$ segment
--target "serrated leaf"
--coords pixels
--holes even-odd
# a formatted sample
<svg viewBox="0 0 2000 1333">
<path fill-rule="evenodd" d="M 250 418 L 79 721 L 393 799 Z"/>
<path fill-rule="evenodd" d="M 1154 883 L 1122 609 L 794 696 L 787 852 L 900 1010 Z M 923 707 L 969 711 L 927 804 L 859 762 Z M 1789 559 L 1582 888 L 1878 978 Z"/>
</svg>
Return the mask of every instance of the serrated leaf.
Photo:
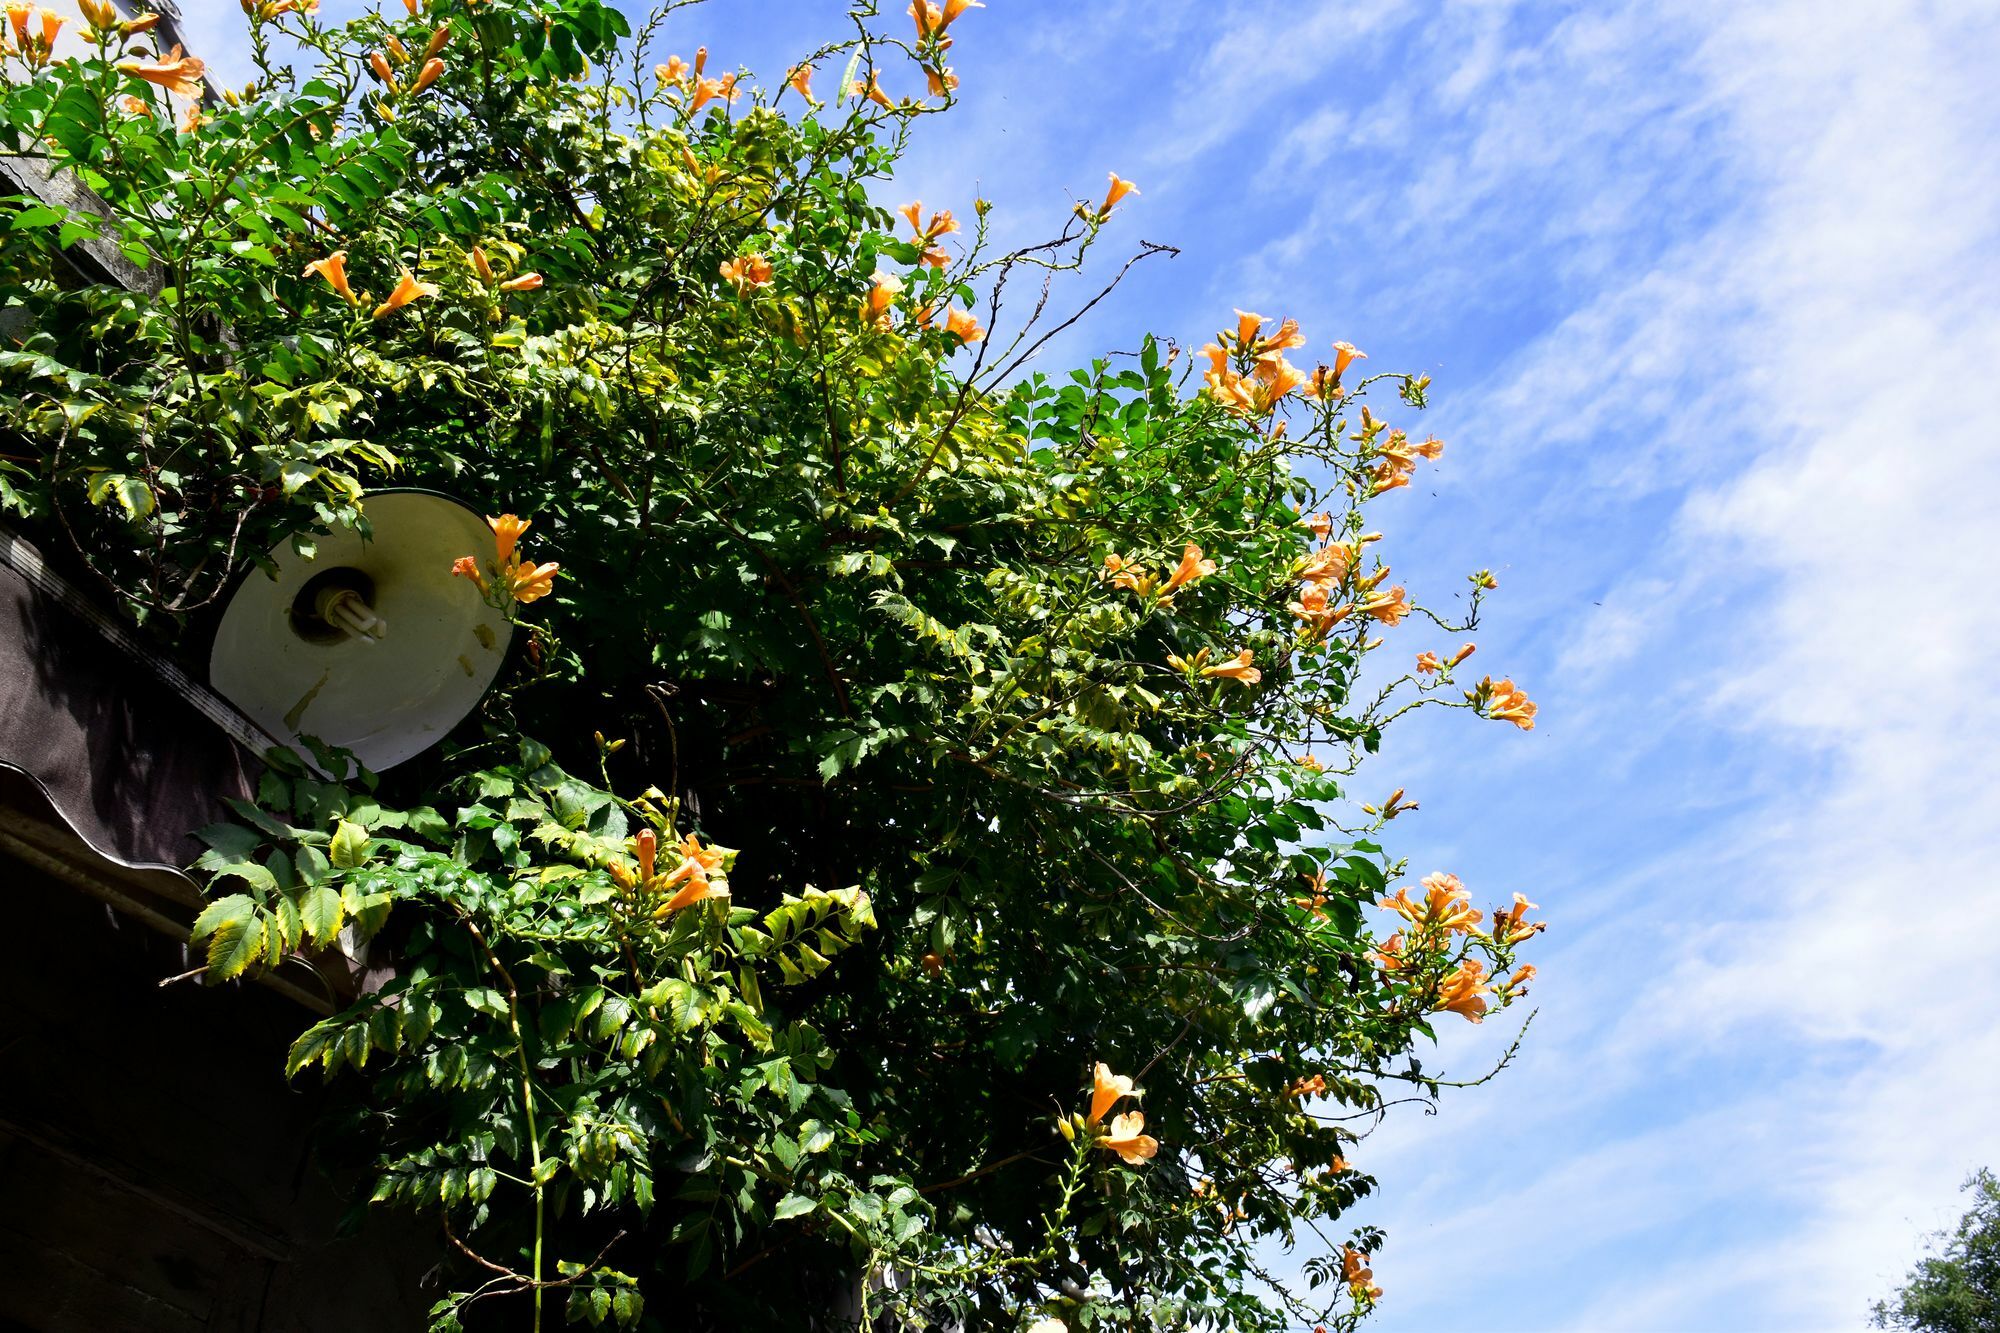
<svg viewBox="0 0 2000 1333">
<path fill-rule="evenodd" d="M 300 899 L 300 915 L 305 930 L 314 942 L 323 946 L 330 944 L 340 930 L 346 918 L 341 894 L 330 885 L 321 884 L 309 889 Z"/>
<path fill-rule="evenodd" d="M 364 864 L 368 858 L 370 842 L 367 831 L 359 825 L 343 819 L 338 822 L 329 847 L 330 858 L 333 865 L 340 868 L 353 868 Z"/>
<path fill-rule="evenodd" d="M 264 958 L 267 950 L 267 922 L 255 913 L 247 917 L 233 917 L 219 924 L 208 937 L 207 967 L 209 975 L 219 980 L 226 980 L 239 976 Z"/>
</svg>

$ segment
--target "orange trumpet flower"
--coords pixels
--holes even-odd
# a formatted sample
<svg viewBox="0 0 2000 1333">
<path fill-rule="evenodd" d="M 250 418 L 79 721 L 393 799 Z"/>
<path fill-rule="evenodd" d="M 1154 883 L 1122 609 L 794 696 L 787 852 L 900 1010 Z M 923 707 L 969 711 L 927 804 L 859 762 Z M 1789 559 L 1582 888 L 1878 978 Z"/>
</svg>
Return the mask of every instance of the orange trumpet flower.
<svg viewBox="0 0 2000 1333">
<path fill-rule="evenodd" d="M 307 264 L 301 276 L 306 277 L 317 275 L 324 279 L 335 293 L 351 305 L 357 304 L 358 299 L 351 289 L 345 267 L 347 251 L 341 249 L 323 259 Z"/>
<path fill-rule="evenodd" d="M 1107 217 L 1115 206 L 1127 195 L 1140 193 L 1135 184 L 1121 178 L 1114 172 L 1110 172 L 1107 193 L 1097 212 L 1100 218 Z"/>
<path fill-rule="evenodd" d="M 398 283 L 385 301 L 375 308 L 372 318 L 380 319 L 400 309 L 421 297 L 435 296 L 438 292 L 437 285 L 419 282 L 406 268 L 401 271 Z"/>
<path fill-rule="evenodd" d="M 1135 1111 L 1119 1114 L 1112 1122 L 1107 1133 L 1099 1137 L 1099 1145 L 1116 1153 L 1128 1164 L 1137 1165 L 1157 1155 L 1160 1146 L 1156 1139 L 1143 1133 L 1145 1121 L 1142 1113 Z"/>
<path fill-rule="evenodd" d="M 177 43 L 167 57 L 152 62 L 130 61 L 121 62 L 115 67 L 120 71 L 154 84 L 173 94 L 185 97 L 198 97 L 202 95 L 205 64 L 200 59 L 182 54 L 181 48 Z"/>
<path fill-rule="evenodd" d="M 1108 1065 L 1102 1062 L 1096 1062 L 1093 1072 L 1093 1092 L 1087 1123 L 1095 1124 L 1102 1120 L 1119 1099 L 1141 1095 L 1130 1077 L 1113 1074 Z"/>
<path fill-rule="evenodd" d="M 1182 559 L 1162 589 L 1162 595 L 1168 595 L 1183 586 L 1216 572 L 1217 564 L 1211 559 L 1205 559 L 1200 548 L 1190 541 L 1185 547 Z"/>
</svg>

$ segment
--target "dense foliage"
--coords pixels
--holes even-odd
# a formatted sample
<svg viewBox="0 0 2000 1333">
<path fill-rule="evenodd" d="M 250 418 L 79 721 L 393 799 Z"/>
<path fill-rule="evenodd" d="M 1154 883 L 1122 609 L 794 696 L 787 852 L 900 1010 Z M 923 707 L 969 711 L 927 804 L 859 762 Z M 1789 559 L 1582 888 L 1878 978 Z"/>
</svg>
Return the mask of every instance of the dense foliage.
<svg viewBox="0 0 2000 1333">
<path fill-rule="evenodd" d="M 1919 1262 L 1892 1299 L 1874 1304 L 1872 1326 L 1921 1333 L 1982 1333 L 2000 1326 L 2000 1178 L 1983 1169 L 1964 1182 L 1973 1202 L 1954 1230 L 1933 1237 L 1933 1253 Z"/>
<path fill-rule="evenodd" d="M 330 1079 L 376 1204 L 432 1217 L 450 1242 L 454 1287 L 433 1320 L 645 1324 L 669 1301 L 679 1327 L 982 1327 L 1279 1327 L 1352 1321 L 1372 1306 L 1374 1233 L 1333 1230 L 1372 1182 L 1344 1156 L 1393 1093 L 1438 1094 L 1412 1053 L 1440 1011 L 1475 1020 L 1519 995 L 1526 900 L 1484 917 L 1449 874 L 1387 900 L 1401 933 L 1377 940 L 1362 915 L 1402 871 L 1376 838 L 1409 804 L 1347 800 L 1347 777 L 1397 715 L 1435 703 L 1530 727 L 1534 709 L 1509 682 L 1453 683 L 1466 653 L 1389 578 L 1362 510 L 1439 452 L 1377 416 L 1422 408 L 1425 380 L 1362 370 L 1344 343 L 1316 372 L 1292 367 L 1298 329 L 1242 314 L 1199 356 L 1152 341 L 1054 380 L 1023 368 L 1048 333 L 1043 278 L 1078 266 L 1128 206 L 1118 179 L 1046 245 L 992 254 L 985 200 L 954 216 L 877 203 L 911 128 L 950 102 L 964 0 L 807 52 L 773 90 L 703 54 L 667 57 L 599 0 L 428 0 L 331 28 L 292 0 L 265 0 L 250 20 L 264 68 L 256 86 L 194 104 L 202 70 L 106 14 L 78 55 L 49 52 L 31 15 L 18 25 L 0 112 L 8 153 L 89 187 L 101 209 L 8 200 L 0 242 L 0 500 L 57 539 L 167 642 L 192 639 L 236 568 L 285 538 L 365 523 L 370 486 L 429 485 L 497 516 L 495 549 L 465 554 L 466 588 L 519 616 L 516 662 L 452 746 L 379 777 L 278 752 L 242 822 L 205 831 L 215 900 L 196 928 L 218 979 L 356 938 L 395 960 L 395 980 L 302 1035 L 290 1065 Z M 77 278 L 61 255 L 94 237 L 146 271 L 155 291 Z M 1307 1245 L 1310 1293 L 1265 1285 L 1270 1238 Z"/>
</svg>

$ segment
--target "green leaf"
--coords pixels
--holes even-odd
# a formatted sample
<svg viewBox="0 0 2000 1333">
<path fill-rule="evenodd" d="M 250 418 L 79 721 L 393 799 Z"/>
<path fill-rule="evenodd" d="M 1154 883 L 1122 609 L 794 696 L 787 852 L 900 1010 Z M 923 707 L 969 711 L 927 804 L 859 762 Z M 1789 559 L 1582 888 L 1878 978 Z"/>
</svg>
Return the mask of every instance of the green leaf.
<svg viewBox="0 0 2000 1333">
<path fill-rule="evenodd" d="M 789 1194 L 780 1201 L 773 1213 L 773 1221 L 783 1221 L 813 1212 L 818 1206 L 818 1200 L 797 1194 Z"/>
<path fill-rule="evenodd" d="M 340 820 L 337 824 L 329 849 L 332 865 L 341 868 L 353 868 L 364 864 L 368 860 L 370 842 L 366 829 L 347 820 Z"/>
<path fill-rule="evenodd" d="M 216 923 L 208 934 L 207 967 L 209 975 L 218 980 L 227 980 L 241 975 L 250 967 L 264 958 L 267 951 L 267 921 L 253 909 L 248 914 L 230 916 Z"/>
<path fill-rule="evenodd" d="M 307 890 L 300 900 L 300 913 L 305 930 L 314 942 L 323 946 L 330 944 L 339 932 L 344 921 L 344 909 L 340 893 L 330 885 L 320 884 Z"/>
</svg>

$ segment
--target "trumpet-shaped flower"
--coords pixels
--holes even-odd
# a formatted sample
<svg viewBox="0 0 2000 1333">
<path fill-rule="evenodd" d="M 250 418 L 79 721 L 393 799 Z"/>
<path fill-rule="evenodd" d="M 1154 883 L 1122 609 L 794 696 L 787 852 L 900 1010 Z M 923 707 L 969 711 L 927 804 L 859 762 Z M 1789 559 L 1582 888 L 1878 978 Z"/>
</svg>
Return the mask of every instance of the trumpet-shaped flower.
<svg viewBox="0 0 2000 1333">
<path fill-rule="evenodd" d="M 1142 1093 L 1134 1087 L 1132 1077 L 1114 1074 L 1104 1062 L 1096 1062 L 1093 1071 L 1093 1092 L 1086 1123 L 1093 1124 L 1100 1122 L 1116 1102 L 1126 1097 L 1137 1097 Z"/>
<path fill-rule="evenodd" d="M 1386 625 L 1395 626 L 1410 612 L 1410 607 L 1405 587 L 1398 585 L 1385 592 L 1379 589 L 1373 590 L 1359 608 L 1362 613 Z"/>
<path fill-rule="evenodd" d="M 1338 380 L 1355 359 L 1366 359 L 1366 353 L 1362 352 L 1349 342 L 1337 342 L 1332 345 L 1336 353 L 1336 358 L 1333 368 L 1334 379 Z"/>
<path fill-rule="evenodd" d="M 170 93 L 185 97 L 201 97 L 203 89 L 204 62 L 197 58 L 183 55 L 178 43 L 165 58 L 149 61 L 121 61 L 116 68 L 121 72 L 152 83 Z"/>
<path fill-rule="evenodd" d="M 498 288 L 501 292 L 508 293 L 536 290 L 542 287 L 545 281 L 543 275 L 538 272 L 527 272 L 500 283 Z"/>
<path fill-rule="evenodd" d="M 1523 731 L 1533 731 L 1538 707 L 1509 679 L 1495 683 L 1487 676 L 1479 688 L 1477 696 L 1485 700 L 1483 712 L 1485 717 L 1512 723 Z"/>
<path fill-rule="evenodd" d="M 324 279 L 334 292 L 351 305 L 356 304 L 359 300 L 351 289 L 345 266 L 347 252 L 339 249 L 323 259 L 307 263 L 301 277 L 319 276 Z"/>
<path fill-rule="evenodd" d="M 1399 931 L 1365 955 L 1369 959 L 1385 972 L 1396 973 L 1403 972 L 1409 963 L 1403 953 L 1403 937 Z"/>
<path fill-rule="evenodd" d="M 1344 583 L 1360 556 L 1358 544 L 1330 544 L 1307 557 L 1297 570 L 1298 577 L 1307 582 L 1329 586 Z"/>
<path fill-rule="evenodd" d="M 936 29 L 940 34 L 968 9 L 986 7 L 980 0 L 946 0 Z"/>
<path fill-rule="evenodd" d="M 516 560 L 503 570 L 514 599 L 526 604 L 538 600 L 552 591 L 554 577 L 560 567 L 556 562 L 541 565 Z"/>
<path fill-rule="evenodd" d="M 1469 893 L 1457 877 L 1444 872 L 1435 872 L 1419 881 L 1426 892 L 1422 902 L 1411 902 L 1408 887 L 1400 888 L 1394 896 L 1380 900 L 1379 906 L 1395 912 L 1420 930 L 1473 932 L 1482 920 L 1482 914 L 1470 906 Z"/>
<path fill-rule="evenodd" d="M 926 243 L 944 235 L 960 231 L 960 226 L 949 209 L 933 211 L 927 225 L 922 220 L 921 200 L 914 200 L 897 211 L 910 222 L 916 241 Z"/>
<path fill-rule="evenodd" d="M 1354 1296 L 1367 1298 L 1371 1302 L 1380 1298 L 1383 1289 L 1374 1285 L 1372 1271 L 1367 1265 L 1367 1256 L 1349 1247 L 1344 1247 L 1342 1258 L 1342 1280 Z"/>
<path fill-rule="evenodd" d="M 1329 588 L 1321 583 L 1307 581 L 1301 589 L 1298 600 L 1290 604 L 1288 610 L 1302 622 L 1302 628 L 1313 639 L 1321 639 L 1355 610 L 1352 604 L 1333 605 Z"/>
<path fill-rule="evenodd" d="M 402 269 L 398 283 L 384 302 L 377 306 L 373 312 L 373 318 L 380 319 L 423 297 L 436 296 L 439 290 L 436 285 L 420 282 L 406 269 Z"/>
<path fill-rule="evenodd" d="M 444 71 L 445 65 L 441 58 L 433 57 L 425 61 L 415 82 L 410 89 L 411 95 L 419 94 L 431 86 Z"/>
<path fill-rule="evenodd" d="M 1107 217 L 1115 206 L 1128 195 L 1140 193 L 1135 184 L 1119 177 L 1114 171 L 1109 174 L 1109 185 L 1104 199 L 1097 211 L 1099 218 Z"/>
<path fill-rule="evenodd" d="M 723 262 L 719 267 L 720 276 L 733 285 L 739 296 L 744 296 L 770 284 L 775 269 L 762 253 L 754 253 Z"/>
<path fill-rule="evenodd" d="M 801 63 L 791 68 L 787 75 L 787 85 L 810 103 L 818 104 L 812 91 L 810 81 L 815 70 L 811 63 Z"/>
<path fill-rule="evenodd" d="M 1235 657 L 1216 664 L 1200 667 L 1200 674 L 1204 677 L 1233 680 L 1246 685 L 1258 683 L 1261 679 L 1261 671 L 1253 665 L 1253 652 L 1246 647 Z"/>
<path fill-rule="evenodd" d="M 1505 909 L 1496 908 L 1493 914 L 1493 937 L 1497 943 L 1510 946 L 1519 944 L 1547 928 L 1547 922 L 1525 922 L 1526 913 L 1538 907 L 1518 892 L 1513 895 L 1513 905 Z"/>
<path fill-rule="evenodd" d="M 520 538 L 532 524 L 532 520 L 520 518 L 510 513 L 495 517 L 488 517 L 487 522 L 495 537 L 496 557 L 499 563 L 505 565 L 511 562 Z"/>
<path fill-rule="evenodd" d="M 1185 545 L 1183 557 L 1162 589 L 1162 595 L 1169 595 L 1179 588 L 1216 572 L 1217 566 L 1213 560 L 1204 558 L 1201 550 L 1193 541 Z"/>
<path fill-rule="evenodd" d="M 1437 673 L 1441 668 L 1441 664 L 1434 652 L 1424 651 L 1417 656 L 1415 668 L 1418 673 L 1428 675 Z"/>
<path fill-rule="evenodd" d="M 1114 553 L 1107 556 L 1104 563 L 1104 576 L 1116 587 L 1133 592 L 1142 597 L 1150 596 L 1157 580 L 1140 566 L 1128 562 L 1120 555 Z"/>
<path fill-rule="evenodd" d="M 1486 981 L 1484 965 L 1475 959 L 1464 959 L 1457 968 L 1441 982 L 1437 1001 L 1433 1006 L 1433 1011 L 1458 1013 L 1474 1024 L 1481 1022 L 1488 1008 L 1487 996 L 1491 989 Z"/>
<path fill-rule="evenodd" d="M 1114 1118 L 1107 1132 L 1097 1140 L 1101 1146 L 1116 1153 L 1128 1164 L 1137 1165 L 1157 1155 L 1160 1146 L 1156 1139 L 1143 1133 L 1145 1122 L 1142 1112 L 1124 1112 Z"/>
<path fill-rule="evenodd" d="M 1249 403 L 1251 412 L 1257 416 L 1268 415 L 1290 393 L 1307 382 L 1307 376 L 1284 359 L 1281 354 L 1273 354 L 1273 359 L 1259 358 L 1249 378 Z"/>
<path fill-rule="evenodd" d="M 483 595 L 488 591 L 488 585 L 480 570 L 477 558 L 469 554 L 455 560 L 452 567 L 452 575 L 460 577 L 466 577 L 472 581 Z"/>
<path fill-rule="evenodd" d="M 864 301 L 862 313 L 865 320 L 876 327 L 886 329 L 889 325 L 894 299 L 903 289 L 903 282 L 892 274 L 879 274 L 874 277 Z"/>
<path fill-rule="evenodd" d="M 1337 400 L 1345 396 L 1345 391 L 1338 386 L 1338 378 L 1329 366 L 1322 364 L 1316 367 L 1309 380 L 1301 389 L 1303 396 L 1322 402 Z"/>
<path fill-rule="evenodd" d="M 851 95 L 864 98 L 886 109 L 894 110 L 895 104 L 880 87 L 878 73 L 871 70 L 866 81 L 854 80 L 849 89 Z"/>
<path fill-rule="evenodd" d="M 1370 475 L 1371 493 L 1375 495 L 1383 494 L 1395 489 L 1406 487 L 1410 484 L 1411 475 L 1407 470 L 1396 467 L 1391 459 L 1382 459 Z"/>
<path fill-rule="evenodd" d="M 944 98 L 950 90 L 954 90 L 960 86 L 960 79 L 951 68 L 936 69 L 925 67 L 927 90 L 931 97 Z"/>
<path fill-rule="evenodd" d="M 731 105 L 741 96 L 741 90 L 736 87 L 738 77 L 734 72 L 713 78 L 701 78 L 696 81 L 694 96 L 687 110 L 691 116 L 712 100 L 719 100 Z"/>
<path fill-rule="evenodd" d="M 1259 339 L 1250 350 L 1259 361 L 1281 360 L 1284 351 L 1305 345 L 1306 339 L 1300 331 L 1296 318 L 1285 318 L 1276 333 Z"/>
<path fill-rule="evenodd" d="M 691 66 L 677 54 L 672 54 L 666 62 L 655 66 L 656 79 L 663 84 L 677 84 L 689 73 Z"/>
<path fill-rule="evenodd" d="M 960 339 L 962 344 L 969 344 L 980 341 L 985 337 L 985 331 L 970 312 L 953 308 L 946 311 L 946 331 Z"/>
</svg>

